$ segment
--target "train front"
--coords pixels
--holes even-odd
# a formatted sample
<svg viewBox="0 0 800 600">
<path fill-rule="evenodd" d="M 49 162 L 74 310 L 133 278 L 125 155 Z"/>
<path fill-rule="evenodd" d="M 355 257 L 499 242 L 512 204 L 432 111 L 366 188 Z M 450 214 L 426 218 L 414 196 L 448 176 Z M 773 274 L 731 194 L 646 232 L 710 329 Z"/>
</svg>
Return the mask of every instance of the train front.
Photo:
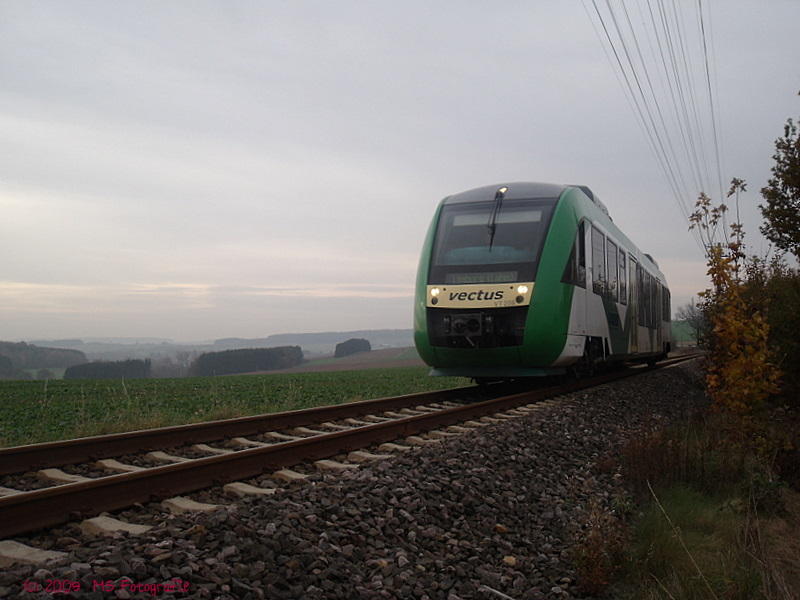
<svg viewBox="0 0 800 600">
<path fill-rule="evenodd" d="M 432 367 L 434 375 L 465 376 L 481 380 L 540 375 L 545 373 L 526 364 L 523 351 L 524 335 L 543 247 L 555 207 L 564 187 L 550 184 L 511 183 L 506 185 L 484 187 L 447 197 L 440 203 L 428 233 L 418 270 L 415 315 L 415 343 L 420 356 Z"/>
</svg>

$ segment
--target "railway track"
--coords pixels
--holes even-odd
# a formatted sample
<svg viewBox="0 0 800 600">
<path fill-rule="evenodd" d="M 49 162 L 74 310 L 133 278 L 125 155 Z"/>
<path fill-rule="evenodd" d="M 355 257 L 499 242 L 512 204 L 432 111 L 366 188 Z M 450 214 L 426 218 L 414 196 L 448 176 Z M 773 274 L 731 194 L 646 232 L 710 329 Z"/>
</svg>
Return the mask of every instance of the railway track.
<svg viewBox="0 0 800 600">
<path fill-rule="evenodd" d="M 420 443 L 419 435 L 428 435 L 431 444 L 436 431 L 462 423 L 477 427 L 480 419 L 522 407 L 535 408 L 534 404 L 558 396 L 652 370 L 635 368 L 594 378 L 542 389 L 508 394 L 508 388 L 500 386 L 484 389 L 472 387 L 251 417 L 4 449 L 0 450 L 0 477 L 35 471 L 42 476 L 60 476 L 62 466 L 101 461 L 100 466 L 115 474 L 94 478 L 73 478 L 73 482 L 28 491 L 12 489 L 0 490 L 7 495 L 0 497 L 0 539 L 128 507 L 138 503 L 157 501 L 213 486 L 255 477 L 267 472 L 282 472 L 290 478 L 289 468 L 308 461 L 320 461 L 347 454 L 357 449 L 375 447 L 398 440 Z M 171 463 L 148 468 L 122 463 L 114 458 L 155 452 L 155 456 Z M 695 357 L 691 356 L 666 360 L 655 368 L 663 368 Z M 164 456 L 163 449 L 179 448 L 174 454 Z M 193 456 L 204 453 L 209 456 L 186 459 L 187 453 Z"/>
</svg>

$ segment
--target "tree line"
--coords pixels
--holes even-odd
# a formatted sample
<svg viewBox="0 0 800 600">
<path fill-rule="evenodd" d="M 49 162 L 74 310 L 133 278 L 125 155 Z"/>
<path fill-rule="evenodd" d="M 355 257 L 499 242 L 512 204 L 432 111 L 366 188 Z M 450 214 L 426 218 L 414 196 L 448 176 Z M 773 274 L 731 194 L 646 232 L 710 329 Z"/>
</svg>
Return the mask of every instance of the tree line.
<svg viewBox="0 0 800 600">
<path fill-rule="evenodd" d="M 284 347 L 249 349 L 238 349 L 204 353 L 197 357 L 188 370 L 190 376 L 209 376 L 234 374 L 273 370 L 292 367 L 301 364 L 303 360 L 303 354 L 300 346 L 282 346 Z"/>
<path fill-rule="evenodd" d="M 52 378 L 52 373 L 47 369 L 58 369 L 86 362 L 87 358 L 83 352 L 76 350 L 42 347 L 20 342 L 10 342 L 0 341 L 0 380 L 28 380 L 34 378 L 29 370 L 38 369 L 37 378 L 44 379 Z"/>
<path fill-rule="evenodd" d="M 73 366 L 66 369 L 63 378 L 65 379 L 132 379 L 149 378 L 151 369 L 151 363 L 150 359 L 130 359 L 122 361 L 95 361 Z"/>
<path fill-rule="evenodd" d="M 10 342 L 0 341 L 0 355 L 8 358 L 15 369 L 37 369 L 62 368 L 87 362 L 86 354 L 78 350 L 42 347 L 22 342 Z"/>
</svg>

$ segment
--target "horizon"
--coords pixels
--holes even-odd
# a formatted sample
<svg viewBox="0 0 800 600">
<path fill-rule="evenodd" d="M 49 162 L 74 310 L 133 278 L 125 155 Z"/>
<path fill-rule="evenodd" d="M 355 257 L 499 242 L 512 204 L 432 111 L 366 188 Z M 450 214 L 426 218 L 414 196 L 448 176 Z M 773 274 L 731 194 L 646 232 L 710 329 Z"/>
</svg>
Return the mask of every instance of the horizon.
<svg viewBox="0 0 800 600">
<path fill-rule="evenodd" d="M 158 345 L 163 344 L 180 346 L 203 345 L 212 345 L 224 342 L 232 342 L 239 341 L 246 342 L 265 341 L 271 338 L 288 337 L 343 336 L 356 334 L 377 333 L 385 334 L 392 333 L 413 333 L 413 328 L 392 328 L 358 329 L 343 331 L 291 332 L 285 332 L 256 337 L 227 336 L 219 338 L 200 340 L 177 340 L 173 338 L 157 337 L 112 336 L 108 337 L 89 336 L 65 338 L 44 338 L 17 340 L 0 340 L 0 343 L 24 343 L 30 345 L 35 345 L 51 343 L 56 344 L 76 343 L 85 344 L 150 345 Z"/>
</svg>

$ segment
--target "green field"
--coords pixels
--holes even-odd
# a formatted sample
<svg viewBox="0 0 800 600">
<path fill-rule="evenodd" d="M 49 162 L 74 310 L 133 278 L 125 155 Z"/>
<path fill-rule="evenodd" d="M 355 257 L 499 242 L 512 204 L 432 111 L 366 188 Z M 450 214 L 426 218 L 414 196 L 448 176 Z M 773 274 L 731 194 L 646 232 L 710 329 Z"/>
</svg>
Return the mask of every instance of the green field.
<svg viewBox="0 0 800 600">
<path fill-rule="evenodd" d="M 428 367 L 411 367 L 350 371 L 195 378 L 153 379 L 116 381 L 101 380 L 0 381 L 0 447 L 11 446 L 256 414 L 283 411 L 469 385 L 468 379 L 428 377 Z"/>
</svg>

